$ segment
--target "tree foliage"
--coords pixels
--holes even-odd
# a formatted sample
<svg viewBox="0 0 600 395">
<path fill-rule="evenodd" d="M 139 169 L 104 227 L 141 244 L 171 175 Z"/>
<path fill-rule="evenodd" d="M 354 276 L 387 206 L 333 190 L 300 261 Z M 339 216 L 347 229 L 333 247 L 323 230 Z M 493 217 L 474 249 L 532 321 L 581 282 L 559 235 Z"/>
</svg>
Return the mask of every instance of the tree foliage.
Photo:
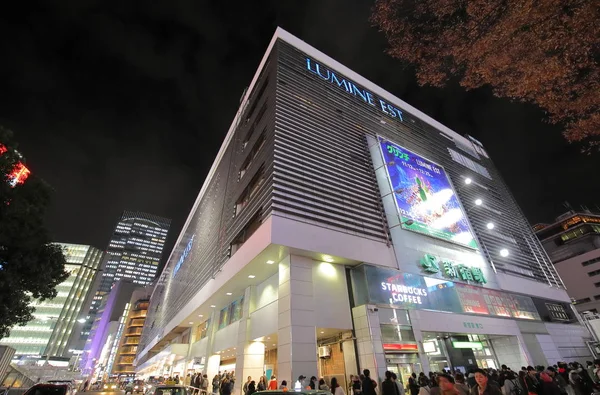
<svg viewBox="0 0 600 395">
<path fill-rule="evenodd" d="M 472 89 L 487 85 L 492 87 L 495 95 L 533 103 L 547 111 L 550 122 L 564 124 L 564 137 L 571 142 L 582 142 L 587 150 L 600 146 L 600 2 L 596 0 L 376 0 L 371 20 L 385 33 L 389 43 L 389 55 L 416 65 L 418 82 L 440 87 L 451 77 L 458 77 L 463 88 Z"/>
<path fill-rule="evenodd" d="M 0 156 L 0 231 L 0 338 L 7 336 L 12 326 L 25 324 L 33 318 L 32 314 L 35 309 L 29 304 L 35 299 L 48 299 L 56 296 L 56 286 L 67 278 L 68 274 L 65 270 L 65 259 L 61 247 L 51 243 L 49 234 L 44 224 L 44 216 L 50 202 L 51 190 L 47 184 L 33 174 L 25 183 L 12 187 L 7 176 L 18 162 L 23 160 L 15 149 L 16 145 L 12 140 L 12 132 L 0 127 L 0 142 L 9 149 Z"/>
</svg>

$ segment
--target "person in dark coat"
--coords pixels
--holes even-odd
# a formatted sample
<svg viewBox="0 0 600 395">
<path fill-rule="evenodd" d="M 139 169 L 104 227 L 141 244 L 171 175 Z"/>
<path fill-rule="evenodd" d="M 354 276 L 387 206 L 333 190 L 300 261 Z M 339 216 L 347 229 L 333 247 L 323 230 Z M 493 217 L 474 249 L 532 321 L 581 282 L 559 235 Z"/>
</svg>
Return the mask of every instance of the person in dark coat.
<svg viewBox="0 0 600 395">
<path fill-rule="evenodd" d="M 494 383 L 490 382 L 487 374 L 484 370 L 480 369 L 475 369 L 474 373 L 476 384 L 471 390 L 471 395 L 503 395 L 500 389 Z"/>
<path fill-rule="evenodd" d="M 416 373 L 413 372 L 409 378 L 408 386 L 410 391 L 410 395 L 418 395 L 419 389 L 420 389 L 419 385 L 417 381 L 417 377 Z"/>
<path fill-rule="evenodd" d="M 376 385 L 375 381 L 371 379 L 370 375 L 370 371 L 369 369 L 365 369 L 364 368 L 363 373 L 365 377 L 362 382 L 362 395 L 376 395 L 376 390 L 375 392 Z"/>
<path fill-rule="evenodd" d="M 390 371 L 386 371 L 385 374 L 385 379 L 382 383 L 381 391 L 381 395 L 399 395 L 398 392 L 397 386 L 395 384 L 392 379 L 392 374 Z"/>
</svg>

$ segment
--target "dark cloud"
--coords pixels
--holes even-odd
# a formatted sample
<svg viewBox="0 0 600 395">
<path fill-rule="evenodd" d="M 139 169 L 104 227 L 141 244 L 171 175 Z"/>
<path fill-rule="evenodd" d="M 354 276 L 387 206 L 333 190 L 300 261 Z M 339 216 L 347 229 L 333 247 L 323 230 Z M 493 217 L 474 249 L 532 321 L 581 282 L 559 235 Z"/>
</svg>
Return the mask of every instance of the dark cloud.
<svg viewBox="0 0 600 395">
<path fill-rule="evenodd" d="M 248 85 L 277 25 L 281 26 L 455 130 L 474 135 L 486 145 L 531 221 L 548 220 L 561 211 L 561 200 L 592 205 L 599 188 L 592 176 L 600 164 L 598 157 L 586 157 L 562 141 L 559 128 L 543 123 L 543 114 L 533 107 L 495 98 L 485 89 L 466 93 L 454 82 L 444 89 L 421 88 L 416 85 L 413 71 L 384 54 L 386 44 L 382 35 L 368 23 L 371 1 L 316 0 L 299 2 L 270 0 L 227 2 L 182 0 L 141 2 L 108 0 L 68 0 L 4 4 L 0 10 L 0 123 L 15 130 L 33 171 L 47 180 L 56 189 L 55 200 L 48 222 L 57 240 L 88 243 L 104 247 L 118 214 L 124 209 L 143 210 L 174 219 L 171 240 L 177 236 L 234 115 L 244 88 Z"/>
</svg>

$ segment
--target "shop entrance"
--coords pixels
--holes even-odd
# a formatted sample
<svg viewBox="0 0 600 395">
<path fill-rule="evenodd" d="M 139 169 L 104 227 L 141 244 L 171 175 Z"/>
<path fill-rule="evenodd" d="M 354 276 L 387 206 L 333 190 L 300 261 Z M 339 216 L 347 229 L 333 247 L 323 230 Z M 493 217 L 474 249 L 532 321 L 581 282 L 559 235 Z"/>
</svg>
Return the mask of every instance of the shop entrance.
<svg viewBox="0 0 600 395">
<path fill-rule="evenodd" d="M 495 354 L 490 337 L 485 335 L 450 333 L 423 333 L 424 337 L 423 346 L 425 352 L 429 360 L 431 371 L 438 372 L 445 370 L 455 370 L 465 373 L 474 368 L 491 368 L 498 369 L 500 365 Z"/>
<path fill-rule="evenodd" d="M 409 378 L 414 371 L 417 375 L 423 370 L 417 354 L 386 354 L 386 366 L 388 371 L 395 373 L 401 382 L 403 387 L 407 385 Z"/>
</svg>

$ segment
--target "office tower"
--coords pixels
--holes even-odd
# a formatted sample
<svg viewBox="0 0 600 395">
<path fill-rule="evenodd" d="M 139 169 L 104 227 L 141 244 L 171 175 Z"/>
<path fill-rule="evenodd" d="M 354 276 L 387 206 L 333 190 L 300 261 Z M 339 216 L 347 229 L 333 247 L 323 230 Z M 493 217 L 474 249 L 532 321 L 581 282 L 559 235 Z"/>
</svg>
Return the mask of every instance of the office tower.
<svg viewBox="0 0 600 395">
<path fill-rule="evenodd" d="M 124 211 L 116 226 L 107 248 L 103 271 L 99 286 L 91 306 L 88 322 L 86 324 L 83 335 L 88 335 L 103 297 L 109 293 L 115 282 L 121 279 L 125 279 L 140 285 L 147 285 L 155 278 L 170 224 L 170 220 L 150 214 L 140 212 Z"/>
<path fill-rule="evenodd" d="M 600 214 L 592 212 L 588 209 L 579 211 L 572 210 L 560 216 L 551 224 L 539 224 L 533 227 L 536 233 L 565 284 L 568 293 L 578 311 L 596 313 L 600 312 Z"/>
<path fill-rule="evenodd" d="M 91 296 L 91 286 L 98 272 L 103 255 L 102 251 L 89 245 L 84 245 L 64 243 L 56 243 L 63 247 L 66 260 L 65 270 L 71 275 L 62 283 L 57 286 L 57 296 L 50 300 L 32 302 L 35 308 L 34 319 L 24 326 L 17 326 L 12 329 L 9 337 L 2 339 L 0 343 L 7 345 L 16 349 L 16 356 L 56 356 L 67 357 L 72 355 L 73 351 L 68 349 L 72 335 L 78 337 L 82 325 L 85 303 Z"/>
<path fill-rule="evenodd" d="M 459 135 L 338 62 L 278 28 L 264 56 L 154 290 L 137 355 L 136 371 L 140 376 L 183 375 L 197 370 L 212 376 L 220 371 L 235 372 L 238 381 L 273 374 L 292 385 L 300 375 L 342 378 L 366 368 L 379 380 L 387 369 L 395 372 L 405 384 L 409 373 L 469 368 L 555 364 L 558 360 L 591 358 L 586 342 L 591 335 L 577 320 L 562 282 L 482 144 L 472 137 Z M 548 309 L 561 311 L 561 315 L 548 315 Z"/>
</svg>

